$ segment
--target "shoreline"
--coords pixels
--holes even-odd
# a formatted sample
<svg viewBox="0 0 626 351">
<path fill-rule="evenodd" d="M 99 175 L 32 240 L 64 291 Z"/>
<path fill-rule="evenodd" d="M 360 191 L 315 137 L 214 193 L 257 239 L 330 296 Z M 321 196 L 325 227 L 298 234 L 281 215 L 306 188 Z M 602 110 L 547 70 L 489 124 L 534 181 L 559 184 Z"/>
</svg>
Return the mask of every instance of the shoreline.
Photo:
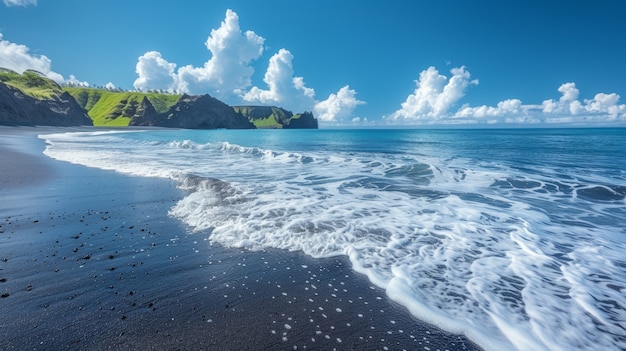
<svg viewBox="0 0 626 351">
<path fill-rule="evenodd" d="M 257 252 L 225 248 L 210 243 L 207 232 L 190 234 L 183 224 L 168 216 L 167 212 L 185 194 L 168 179 L 138 178 L 53 160 L 43 155 L 43 141 L 36 139 L 38 134 L 78 129 L 1 127 L 0 132 L 0 160 L 14 160 L 10 171 L 0 175 L 0 193 L 5 200 L 0 206 L 0 287 L 2 316 L 0 320 L 0 348 L 8 350 L 33 349 L 224 349 L 415 349 L 480 350 L 464 337 L 447 333 L 416 319 L 403 307 L 389 299 L 383 290 L 374 286 L 365 277 L 353 271 L 346 257 L 313 259 L 301 253 L 272 250 Z"/>
</svg>

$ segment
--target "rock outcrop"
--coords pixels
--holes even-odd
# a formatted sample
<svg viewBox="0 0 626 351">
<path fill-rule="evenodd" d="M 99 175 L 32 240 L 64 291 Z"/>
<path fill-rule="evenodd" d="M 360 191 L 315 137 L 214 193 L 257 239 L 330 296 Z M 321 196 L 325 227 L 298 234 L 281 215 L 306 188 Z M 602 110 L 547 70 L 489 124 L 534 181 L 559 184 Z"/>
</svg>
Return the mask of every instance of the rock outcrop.
<svg viewBox="0 0 626 351">
<path fill-rule="evenodd" d="M 233 109 L 246 117 L 259 128 L 266 128 L 299 129 L 318 129 L 318 120 L 309 112 L 294 115 L 292 112 L 279 107 L 271 106 L 234 106 Z"/>
<path fill-rule="evenodd" d="M 156 126 L 174 128 L 197 129 L 254 129 L 255 127 L 248 119 L 223 102 L 208 95 L 192 96 L 184 94 L 176 104 L 163 113 L 157 113 L 154 107 L 147 98 L 144 98 L 140 107 L 132 118 L 129 124 L 131 126 Z"/>
<path fill-rule="evenodd" d="M 311 112 L 305 112 L 301 114 L 297 114 L 290 119 L 288 124 L 284 126 L 284 128 L 291 129 L 318 129 L 318 121 Z"/>
<path fill-rule="evenodd" d="M 65 91 L 56 97 L 51 99 L 39 99 L 25 94 L 19 89 L 0 82 L 0 124 L 5 125 L 25 125 L 32 126 L 36 125 L 49 126 L 68 126 L 93 125 L 92 121 L 83 108 L 79 106 L 72 96 Z"/>
<path fill-rule="evenodd" d="M 129 125 L 133 125 L 133 121 L 136 121 L 137 125 L 150 125 L 148 121 L 152 118 L 155 118 L 158 114 L 156 110 L 148 98 L 145 95 L 142 100 L 141 104 L 132 117 Z M 143 119 L 145 115 L 147 124 L 140 124 L 144 122 Z"/>
</svg>

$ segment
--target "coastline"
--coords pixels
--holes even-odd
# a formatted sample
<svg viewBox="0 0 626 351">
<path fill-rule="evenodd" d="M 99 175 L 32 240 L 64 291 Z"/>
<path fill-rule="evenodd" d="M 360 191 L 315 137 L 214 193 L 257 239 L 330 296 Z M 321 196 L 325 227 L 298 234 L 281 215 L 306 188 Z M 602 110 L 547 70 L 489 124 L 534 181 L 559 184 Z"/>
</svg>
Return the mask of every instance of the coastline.
<svg viewBox="0 0 626 351">
<path fill-rule="evenodd" d="M 183 224 L 168 216 L 168 211 L 184 194 L 170 180 L 132 177 L 52 160 L 42 154 L 44 144 L 35 136 L 46 132 L 80 130 L 74 129 L 0 127 L 0 161 L 12 165 L 0 174 L 0 194 L 4 200 L 0 205 L 0 303 L 0 348 L 8 350 L 35 349 L 264 349 L 421 349 L 474 350 L 479 348 L 465 338 L 443 332 L 414 318 L 405 308 L 393 302 L 363 276 L 352 271 L 346 257 L 314 259 L 297 252 L 272 251 L 252 252 L 225 248 L 209 243 L 207 233 L 189 234 Z"/>
</svg>

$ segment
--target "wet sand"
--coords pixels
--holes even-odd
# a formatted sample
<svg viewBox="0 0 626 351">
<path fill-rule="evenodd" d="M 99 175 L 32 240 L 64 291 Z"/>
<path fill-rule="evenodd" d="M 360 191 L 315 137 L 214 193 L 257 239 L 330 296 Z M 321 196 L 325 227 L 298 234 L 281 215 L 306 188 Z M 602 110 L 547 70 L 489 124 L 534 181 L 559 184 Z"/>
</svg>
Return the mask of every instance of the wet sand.
<svg viewBox="0 0 626 351">
<path fill-rule="evenodd" d="M 172 350 L 292 350 L 296 349 L 333 350 L 475 350 L 480 349 L 463 337 L 443 332 L 414 318 L 401 306 L 389 300 L 384 291 L 373 286 L 364 276 L 354 273 L 344 257 L 315 260 L 296 252 L 273 251 L 253 252 L 229 249 L 210 243 L 210 232 L 190 233 L 184 225 L 167 215 L 168 210 L 185 194 L 169 180 L 130 177 L 52 160 L 41 154 L 45 146 L 35 135 L 54 129 L 0 127 L 0 296 L 0 350 Z"/>
</svg>

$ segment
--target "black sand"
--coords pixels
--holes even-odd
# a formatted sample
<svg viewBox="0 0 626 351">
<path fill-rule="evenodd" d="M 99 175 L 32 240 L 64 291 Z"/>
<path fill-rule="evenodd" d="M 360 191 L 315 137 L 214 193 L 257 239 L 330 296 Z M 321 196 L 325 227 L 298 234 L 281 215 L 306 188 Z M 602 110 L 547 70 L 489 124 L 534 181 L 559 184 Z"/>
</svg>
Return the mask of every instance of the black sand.
<svg viewBox="0 0 626 351">
<path fill-rule="evenodd" d="M 327 350 L 474 350 L 479 348 L 465 338 L 445 333 L 414 318 L 402 307 L 387 298 L 384 291 L 371 285 L 366 278 L 353 272 L 345 258 L 312 259 L 301 254 L 281 251 L 252 252 L 223 248 L 208 241 L 209 233 L 190 234 L 183 224 L 167 216 L 167 211 L 185 194 L 168 180 L 127 177 L 118 174 L 55 161 L 41 155 L 44 145 L 35 135 L 46 130 L 0 127 L 0 349 L 5 350 L 298 350 L 304 349 Z"/>
</svg>

